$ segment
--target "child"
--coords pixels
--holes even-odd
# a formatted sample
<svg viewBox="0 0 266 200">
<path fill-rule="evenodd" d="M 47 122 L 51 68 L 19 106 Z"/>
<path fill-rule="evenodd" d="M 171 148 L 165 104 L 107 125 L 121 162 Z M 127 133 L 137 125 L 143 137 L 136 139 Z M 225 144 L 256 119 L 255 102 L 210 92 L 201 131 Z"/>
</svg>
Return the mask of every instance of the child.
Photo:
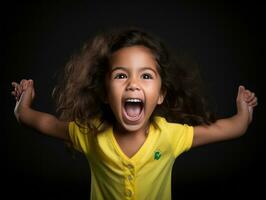
<svg viewBox="0 0 266 200">
<path fill-rule="evenodd" d="M 84 153 L 90 163 L 91 173 L 91 199 L 171 199 L 171 172 L 175 159 L 182 153 L 193 147 L 210 143 L 238 137 L 244 134 L 252 120 L 253 109 L 257 104 L 257 99 L 254 93 L 239 85 L 236 101 L 237 105 L 237 112 L 233 117 L 217 120 L 207 111 L 204 99 L 199 94 L 196 83 L 189 75 L 188 71 L 179 63 L 171 57 L 161 41 L 147 33 L 138 29 L 128 29 L 100 34 L 85 45 L 80 54 L 72 58 L 70 62 L 66 65 L 64 77 L 53 93 L 57 101 L 57 107 L 60 114 L 59 118 L 52 115 L 34 110 L 31 106 L 35 94 L 32 80 L 23 79 L 20 83 L 12 82 L 14 89 L 12 93 L 16 99 L 16 104 L 14 112 L 18 122 L 34 128 L 40 132 L 70 142 L 75 149 Z"/>
</svg>

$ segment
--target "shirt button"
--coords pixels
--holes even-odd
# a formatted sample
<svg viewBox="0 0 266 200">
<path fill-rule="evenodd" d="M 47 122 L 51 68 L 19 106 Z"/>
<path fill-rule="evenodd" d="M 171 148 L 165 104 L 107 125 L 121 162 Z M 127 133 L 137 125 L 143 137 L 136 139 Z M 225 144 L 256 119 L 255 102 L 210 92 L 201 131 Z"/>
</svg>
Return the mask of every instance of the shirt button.
<svg viewBox="0 0 266 200">
<path fill-rule="evenodd" d="M 132 175 L 128 175 L 128 180 L 131 180 L 129 181 L 133 180 L 133 176 Z"/>
<path fill-rule="evenodd" d="M 126 196 L 131 197 L 132 195 L 132 191 L 128 189 L 127 188 L 126 195 Z"/>
<path fill-rule="evenodd" d="M 133 165 L 129 164 L 127 165 L 128 169 L 133 169 L 134 168 Z"/>
</svg>

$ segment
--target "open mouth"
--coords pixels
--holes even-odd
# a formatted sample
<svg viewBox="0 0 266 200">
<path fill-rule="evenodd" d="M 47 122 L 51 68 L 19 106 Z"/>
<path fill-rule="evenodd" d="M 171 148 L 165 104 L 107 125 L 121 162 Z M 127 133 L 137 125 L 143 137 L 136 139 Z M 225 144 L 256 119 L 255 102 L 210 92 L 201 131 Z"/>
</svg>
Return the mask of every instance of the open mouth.
<svg viewBox="0 0 266 200">
<path fill-rule="evenodd" d="M 123 107 L 124 119 L 127 123 L 135 123 L 139 121 L 142 117 L 144 112 L 144 103 L 142 99 L 136 98 L 129 98 L 125 99 Z"/>
</svg>

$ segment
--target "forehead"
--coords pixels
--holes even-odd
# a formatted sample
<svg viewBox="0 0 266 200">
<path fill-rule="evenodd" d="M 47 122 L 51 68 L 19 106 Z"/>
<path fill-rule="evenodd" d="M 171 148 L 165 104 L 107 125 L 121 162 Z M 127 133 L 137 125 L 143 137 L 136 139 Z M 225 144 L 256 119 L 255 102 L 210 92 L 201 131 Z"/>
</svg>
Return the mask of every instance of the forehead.
<svg viewBox="0 0 266 200">
<path fill-rule="evenodd" d="M 111 68 L 119 66 L 128 67 L 149 67 L 157 69 L 157 63 L 155 58 L 153 54 L 149 48 L 140 45 L 136 45 L 138 46 L 125 47 L 114 52 L 110 58 L 110 60 Z"/>
</svg>

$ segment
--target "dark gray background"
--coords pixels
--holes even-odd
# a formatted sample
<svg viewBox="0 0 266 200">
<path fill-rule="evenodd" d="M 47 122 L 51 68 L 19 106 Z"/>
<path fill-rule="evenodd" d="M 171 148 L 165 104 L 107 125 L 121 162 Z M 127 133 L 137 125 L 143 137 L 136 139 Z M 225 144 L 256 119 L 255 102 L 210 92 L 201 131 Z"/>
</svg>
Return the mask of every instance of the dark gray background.
<svg viewBox="0 0 266 200">
<path fill-rule="evenodd" d="M 55 113 L 54 103 L 51 97 L 52 90 L 56 83 L 56 74 L 60 72 L 72 54 L 77 51 L 87 39 L 99 31 L 108 27 L 132 25 L 139 26 L 152 32 L 164 40 L 167 46 L 175 50 L 182 50 L 188 53 L 200 66 L 201 73 L 212 101 L 219 117 L 227 117 L 232 115 L 236 112 L 235 101 L 238 85 L 242 84 L 255 92 L 259 98 L 260 105 L 255 110 L 254 119 L 247 132 L 243 137 L 196 148 L 182 155 L 176 160 L 173 171 L 172 182 L 173 199 L 196 196 L 203 198 L 222 197 L 234 197 L 251 194 L 255 196 L 263 193 L 263 186 L 265 182 L 265 134 L 262 128 L 262 99 L 263 92 L 261 79 L 264 66 L 265 46 L 263 27 L 265 25 L 262 5 L 255 1 L 247 3 L 239 2 L 231 3 L 198 1 L 202 3 L 190 1 L 175 3 L 171 1 L 136 1 L 132 2 L 120 1 L 110 1 L 106 3 L 98 1 L 67 1 L 28 3 L 21 3 L 13 1 L 2 7 L 2 43 L 4 47 L 2 63 L 2 77 L 1 91 L 4 91 L 4 103 L 4 125 L 2 130 L 3 154 L 6 160 L 3 164 L 6 190 L 15 191 L 7 194 L 11 197 L 16 194 L 26 198 L 56 197 L 61 198 L 79 197 L 88 200 L 90 191 L 90 178 L 89 165 L 83 156 L 78 153 L 74 160 L 61 141 L 40 134 L 34 130 L 22 126 L 17 123 L 13 114 L 15 102 L 10 94 L 12 90 L 11 81 L 19 81 L 23 78 L 31 78 L 35 80 L 36 98 L 33 107 L 44 112 Z"/>
</svg>

